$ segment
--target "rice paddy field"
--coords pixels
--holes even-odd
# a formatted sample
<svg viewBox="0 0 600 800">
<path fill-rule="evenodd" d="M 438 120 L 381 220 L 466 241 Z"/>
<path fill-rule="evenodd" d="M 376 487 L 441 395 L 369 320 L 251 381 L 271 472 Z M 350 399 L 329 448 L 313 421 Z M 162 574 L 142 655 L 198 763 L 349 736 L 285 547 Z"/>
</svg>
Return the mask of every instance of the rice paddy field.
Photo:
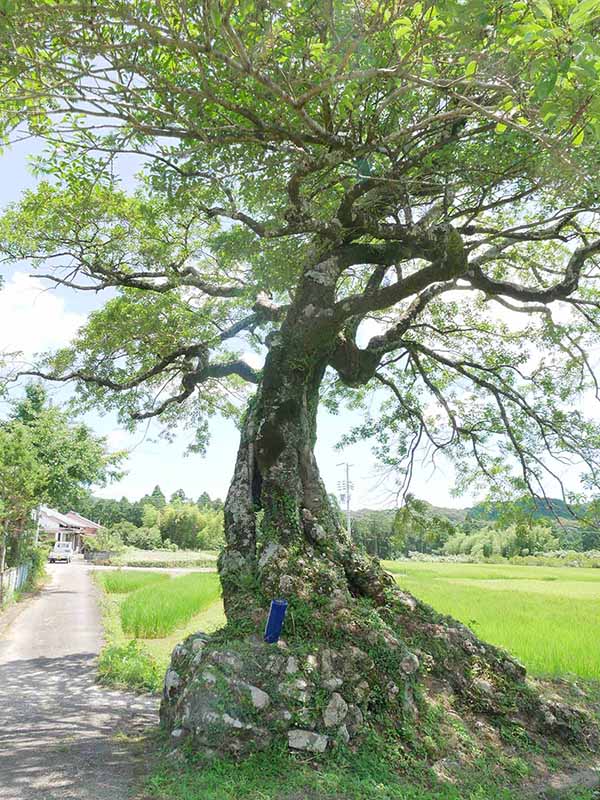
<svg viewBox="0 0 600 800">
<path fill-rule="evenodd" d="M 506 649 L 522 661 L 532 674 L 542 677 L 572 676 L 585 679 L 600 680 L 600 570 L 581 568 L 395 561 L 384 563 L 400 586 L 443 613 L 452 615 L 472 628 L 480 637 Z M 105 592 L 105 618 L 109 641 L 122 649 L 133 639 L 139 646 L 138 651 L 153 659 L 156 689 L 175 644 L 194 631 L 213 631 L 225 623 L 217 573 L 190 573 L 176 578 L 159 571 L 109 570 L 97 573 L 97 578 Z M 132 651 L 123 650 L 122 660 L 132 666 Z"/>
<path fill-rule="evenodd" d="M 104 593 L 102 605 L 107 644 L 100 656 L 99 671 L 101 682 L 149 691 L 159 691 L 174 646 L 192 632 L 199 630 L 210 632 L 222 626 L 225 622 L 218 577 L 215 572 L 209 573 L 192 572 L 175 578 L 169 572 L 115 569 L 95 572 L 96 579 Z"/>
<path fill-rule="evenodd" d="M 432 563 L 397 561 L 385 563 L 386 568 L 393 573 L 399 585 L 443 613 L 450 614 L 471 627 L 477 635 L 510 651 L 535 675 L 552 677 L 570 675 L 582 678 L 600 680 L 600 570 L 562 567 L 530 567 L 511 565 Z"/>
<path fill-rule="evenodd" d="M 170 579 L 169 573 L 165 573 L 144 571 L 134 571 L 112 570 L 107 572 L 98 573 L 98 580 L 105 591 L 110 594 L 128 594 L 151 584 L 164 581 Z"/>
<path fill-rule="evenodd" d="M 175 551 L 165 550 L 143 550 L 130 547 L 112 557 L 109 562 L 113 566 L 121 567 L 128 566 L 140 568 L 149 567 L 172 568 L 190 568 L 215 569 L 218 556 L 217 551 L 180 550 Z"/>
<path fill-rule="evenodd" d="M 164 580 L 149 579 L 146 585 L 129 594 L 123 602 L 120 609 L 121 622 L 124 632 L 136 638 L 162 638 L 188 622 L 196 615 L 218 600 L 220 593 L 220 585 L 218 577 L 215 573 L 199 574 L 192 573 L 181 577 L 175 577 Z"/>
</svg>

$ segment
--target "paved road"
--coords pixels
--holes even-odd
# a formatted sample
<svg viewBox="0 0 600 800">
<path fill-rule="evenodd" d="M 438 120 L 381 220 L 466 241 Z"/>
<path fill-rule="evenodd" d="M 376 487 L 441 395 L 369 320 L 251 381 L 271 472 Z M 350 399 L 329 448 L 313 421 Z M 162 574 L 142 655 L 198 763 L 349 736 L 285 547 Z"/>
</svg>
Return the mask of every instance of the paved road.
<svg viewBox="0 0 600 800">
<path fill-rule="evenodd" d="M 0 643 L 0 800 L 126 800 L 143 770 L 143 748 L 131 742 L 156 723 L 157 702 L 153 699 L 102 689 L 95 684 L 95 660 L 102 643 L 102 630 L 95 588 L 86 565 L 74 563 L 50 565 L 51 581 L 40 595 L 31 601 L 3 633 Z"/>
</svg>

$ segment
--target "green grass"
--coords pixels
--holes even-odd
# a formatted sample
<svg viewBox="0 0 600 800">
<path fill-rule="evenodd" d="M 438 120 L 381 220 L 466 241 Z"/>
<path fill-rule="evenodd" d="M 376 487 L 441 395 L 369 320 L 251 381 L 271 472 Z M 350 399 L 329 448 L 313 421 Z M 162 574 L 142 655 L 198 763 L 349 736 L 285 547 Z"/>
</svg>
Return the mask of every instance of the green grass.
<svg viewBox="0 0 600 800">
<path fill-rule="evenodd" d="M 170 759 L 159 760 L 146 787 L 147 796 L 157 800 L 278 800 L 523 800 L 523 781 L 533 773 L 528 752 L 497 749 L 471 733 L 470 745 L 465 736 L 458 748 L 471 754 L 450 782 L 437 777 L 427 764 L 443 758 L 453 762 L 458 743 L 448 728 L 423 714 L 418 726 L 428 744 L 413 742 L 414 751 L 398 745 L 397 738 L 375 737 L 353 752 L 342 748 L 324 758 L 291 755 L 279 744 L 240 762 L 228 760 L 174 766 Z M 600 597 L 600 571 L 461 564 L 421 564 L 397 562 L 388 565 L 400 584 L 437 607 L 475 625 L 477 633 L 514 651 L 532 670 L 545 674 L 578 671 L 572 666 L 566 671 L 564 660 L 569 657 L 564 641 L 580 655 L 578 670 L 596 672 L 591 639 L 599 634 L 592 610 Z M 174 645 L 195 630 L 213 631 L 225 623 L 217 575 L 196 573 L 147 585 L 130 593 L 106 593 L 103 604 L 108 645 L 99 660 L 102 681 L 157 692 Z M 582 790 L 561 794 L 561 800 L 592 800 L 593 792 Z M 132 616 L 131 625 L 138 626 L 136 639 L 125 628 L 126 608 Z"/>
<path fill-rule="evenodd" d="M 398 584 L 443 613 L 450 614 L 471 627 L 482 638 L 507 649 L 523 662 L 533 674 L 541 676 L 558 676 L 569 674 L 588 679 L 600 680 L 600 661 L 596 645 L 600 638 L 600 571 L 593 569 L 530 567 L 503 565 L 406 562 L 386 562 L 385 566 L 393 572 Z"/>
<path fill-rule="evenodd" d="M 194 616 L 216 601 L 220 592 L 220 584 L 217 574 L 191 574 L 146 586 L 130 594 L 121 604 L 121 621 L 124 632 L 137 638 L 161 638 L 187 622 Z"/>
<path fill-rule="evenodd" d="M 157 691 L 161 684 L 164 676 L 164 670 L 154 657 L 147 653 L 137 641 L 132 640 L 126 644 L 109 644 L 101 652 L 98 663 L 98 674 L 100 683 L 108 685 L 122 686 L 142 691 Z"/>
<path fill-rule="evenodd" d="M 111 594 L 126 594 L 137 590 L 145 586 L 171 579 L 169 575 L 164 573 L 147 571 L 142 571 L 106 570 L 108 571 L 97 572 L 97 578 L 105 591 Z"/>
<path fill-rule="evenodd" d="M 209 633 L 221 627 L 226 623 L 215 575 L 197 574 L 186 576 L 204 584 L 212 598 L 200 611 L 160 638 L 133 638 L 124 631 L 121 616 L 122 604 L 134 594 L 107 592 L 105 586 L 105 577 L 109 571 L 96 571 L 95 576 L 101 587 L 105 589 L 102 604 L 103 619 L 107 644 L 100 655 L 99 664 L 99 679 L 104 684 L 130 688 L 136 690 L 156 692 L 160 691 L 164 674 L 169 663 L 173 648 L 190 634 L 199 630 Z M 169 579 L 162 573 L 150 573 L 171 580 L 180 591 L 182 586 L 178 578 Z M 155 582 L 147 588 L 156 587 Z"/>
<path fill-rule="evenodd" d="M 189 635 L 198 631 L 206 633 L 211 633 L 224 626 L 226 622 L 222 601 L 218 598 L 200 612 L 192 617 L 188 622 L 177 628 L 165 637 L 139 640 L 143 647 L 157 662 L 161 667 L 164 674 L 169 663 L 172 651 L 176 644 L 182 641 Z"/>
<path fill-rule="evenodd" d="M 274 747 L 239 761 L 217 760 L 208 764 L 190 763 L 175 769 L 166 761 L 159 765 L 147 785 L 147 795 L 155 800 L 306 800 L 523 800 L 531 795 L 521 788 L 524 777 L 530 773 L 530 768 L 525 758 L 482 747 L 477 749 L 470 764 L 456 771 L 451 782 L 439 779 L 420 756 L 410 754 L 382 738 L 374 735 L 357 750 L 340 749 L 322 758 L 290 755 L 284 747 Z M 593 800 L 593 790 L 576 790 L 560 794 L 561 800 Z"/>
</svg>

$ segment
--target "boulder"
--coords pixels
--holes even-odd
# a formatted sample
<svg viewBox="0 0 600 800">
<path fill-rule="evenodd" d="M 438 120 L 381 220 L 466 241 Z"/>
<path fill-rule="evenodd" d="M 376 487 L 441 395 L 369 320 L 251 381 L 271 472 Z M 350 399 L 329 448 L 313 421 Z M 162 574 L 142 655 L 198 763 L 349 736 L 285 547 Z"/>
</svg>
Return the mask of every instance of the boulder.
<svg viewBox="0 0 600 800">
<path fill-rule="evenodd" d="M 289 747 L 296 750 L 300 750 L 318 753 L 323 753 L 327 748 L 329 741 L 329 737 L 309 730 L 297 729 L 293 729 L 288 732 L 288 741 Z"/>
<path fill-rule="evenodd" d="M 338 693 L 334 691 L 323 713 L 323 719 L 325 726 L 329 728 L 340 725 L 346 717 L 348 712 L 348 705 L 342 696 Z"/>
</svg>

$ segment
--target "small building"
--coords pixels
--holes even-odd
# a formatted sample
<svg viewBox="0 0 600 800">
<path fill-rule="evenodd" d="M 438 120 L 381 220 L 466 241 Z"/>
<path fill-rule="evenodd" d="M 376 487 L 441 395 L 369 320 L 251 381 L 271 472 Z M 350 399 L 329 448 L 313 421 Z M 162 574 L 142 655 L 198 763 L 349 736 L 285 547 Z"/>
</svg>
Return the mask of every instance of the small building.
<svg viewBox="0 0 600 800">
<path fill-rule="evenodd" d="M 76 512 L 70 511 L 67 515 L 45 506 L 41 506 L 39 517 L 39 531 L 45 538 L 56 542 L 61 541 L 71 541 L 73 549 L 76 553 L 81 550 L 85 537 L 95 535 L 102 526 L 84 517 Z"/>
</svg>

